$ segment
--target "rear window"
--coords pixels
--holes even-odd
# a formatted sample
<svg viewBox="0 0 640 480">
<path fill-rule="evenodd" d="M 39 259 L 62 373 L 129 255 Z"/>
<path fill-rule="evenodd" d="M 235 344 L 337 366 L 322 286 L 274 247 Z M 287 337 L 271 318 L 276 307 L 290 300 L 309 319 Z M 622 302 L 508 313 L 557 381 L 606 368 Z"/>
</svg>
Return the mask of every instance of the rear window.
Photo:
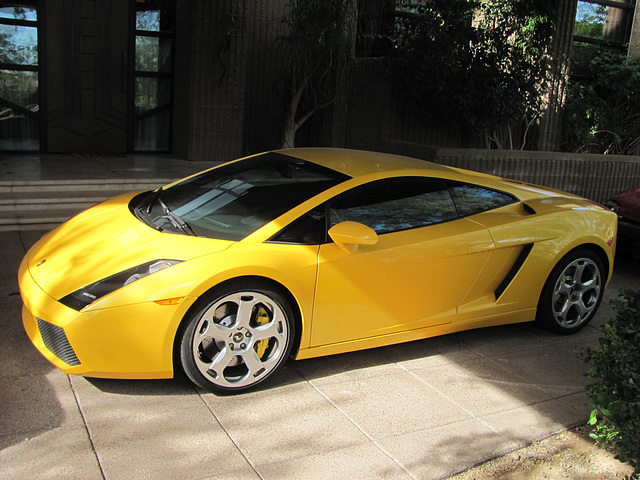
<svg viewBox="0 0 640 480">
<path fill-rule="evenodd" d="M 467 184 L 455 182 L 450 182 L 449 189 L 459 214 L 462 217 L 470 216 L 478 213 L 497 208 L 517 202 L 517 198 L 509 194 L 472 184 Z"/>
</svg>

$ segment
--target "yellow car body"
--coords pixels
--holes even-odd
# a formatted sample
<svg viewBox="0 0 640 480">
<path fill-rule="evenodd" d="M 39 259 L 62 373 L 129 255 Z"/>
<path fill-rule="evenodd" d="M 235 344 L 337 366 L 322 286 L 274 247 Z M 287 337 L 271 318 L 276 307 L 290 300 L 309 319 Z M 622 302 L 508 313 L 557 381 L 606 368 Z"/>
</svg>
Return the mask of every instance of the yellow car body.
<svg viewBox="0 0 640 480">
<path fill-rule="evenodd" d="M 238 241 L 164 232 L 146 225 L 133 215 L 129 205 L 137 193 L 119 196 L 87 210 L 44 236 L 27 252 L 19 271 L 24 327 L 33 344 L 54 365 L 69 374 L 116 378 L 168 378 L 173 376 L 179 331 L 199 300 L 217 286 L 234 279 L 262 279 L 277 288 L 288 301 L 295 318 L 295 338 L 291 354 L 300 359 L 377 347 L 470 329 L 535 320 L 543 289 L 556 265 L 571 252 L 581 248 L 595 253 L 602 265 L 602 289 L 612 276 L 617 215 L 584 199 L 569 194 L 422 161 L 377 153 L 332 149 L 297 149 L 279 152 L 344 173 L 351 177 L 309 198 Z M 314 244 L 281 243 L 268 241 L 302 215 L 359 185 L 397 177 L 432 177 L 481 186 L 511 195 L 515 201 L 504 206 L 436 224 L 367 237 L 371 229 L 358 230 L 360 224 L 348 221 L 333 227 L 333 240 Z M 78 310 L 65 305 L 59 299 L 100 279 L 156 259 L 176 260 L 175 264 L 115 290 Z"/>
</svg>

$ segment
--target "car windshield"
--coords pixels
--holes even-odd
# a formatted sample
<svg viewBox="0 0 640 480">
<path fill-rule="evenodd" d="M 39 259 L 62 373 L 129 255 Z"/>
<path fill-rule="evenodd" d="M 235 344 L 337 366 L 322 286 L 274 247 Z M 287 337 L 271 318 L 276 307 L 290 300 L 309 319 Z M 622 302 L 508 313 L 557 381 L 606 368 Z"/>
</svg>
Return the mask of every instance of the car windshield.
<svg viewBox="0 0 640 480">
<path fill-rule="evenodd" d="M 343 174 L 316 164 L 283 154 L 270 152 L 243 160 L 227 164 L 185 180 L 169 188 L 148 193 L 137 201 L 133 209 L 138 218 L 163 231 L 237 241 L 242 239 L 289 210 L 319 193 L 350 178 Z"/>
</svg>

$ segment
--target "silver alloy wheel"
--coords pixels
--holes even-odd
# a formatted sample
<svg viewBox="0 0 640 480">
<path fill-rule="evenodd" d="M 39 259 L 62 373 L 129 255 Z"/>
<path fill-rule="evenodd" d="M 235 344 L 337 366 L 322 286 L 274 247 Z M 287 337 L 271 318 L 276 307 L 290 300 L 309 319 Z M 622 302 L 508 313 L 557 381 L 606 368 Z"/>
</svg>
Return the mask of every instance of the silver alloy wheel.
<svg viewBox="0 0 640 480">
<path fill-rule="evenodd" d="M 598 306 L 602 284 L 600 269 L 591 258 L 578 258 L 567 265 L 559 276 L 553 289 L 552 304 L 552 311 L 555 319 L 560 327 L 576 327 L 587 321 Z"/>
<path fill-rule="evenodd" d="M 208 381 L 222 388 L 233 389 L 247 387 L 260 381 L 270 374 L 272 370 L 278 367 L 286 352 L 290 333 L 284 312 L 280 305 L 267 295 L 251 291 L 241 291 L 226 295 L 211 305 L 204 311 L 195 328 L 191 344 L 192 352 L 196 367 Z"/>
</svg>

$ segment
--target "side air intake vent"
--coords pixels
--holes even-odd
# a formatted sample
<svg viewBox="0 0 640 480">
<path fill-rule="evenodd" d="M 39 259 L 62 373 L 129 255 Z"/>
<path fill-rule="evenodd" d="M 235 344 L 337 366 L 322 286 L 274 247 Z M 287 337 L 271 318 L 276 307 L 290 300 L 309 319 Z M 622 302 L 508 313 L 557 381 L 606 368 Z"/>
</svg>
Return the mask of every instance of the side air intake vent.
<svg viewBox="0 0 640 480">
<path fill-rule="evenodd" d="M 537 213 L 531 206 L 523 202 L 522 205 L 525 212 L 530 215 L 533 215 Z"/>
<path fill-rule="evenodd" d="M 67 364 L 71 366 L 77 366 L 81 364 L 69 342 L 63 329 L 55 325 L 49 323 L 37 317 L 37 322 L 39 330 L 45 345 L 54 355 Z"/>
<path fill-rule="evenodd" d="M 497 301 L 504 292 L 516 275 L 524 263 L 527 258 L 533 247 L 533 244 L 524 244 L 519 254 L 511 268 L 500 284 L 496 289 L 494 293 L 496 300 Z"/>
</svg>

